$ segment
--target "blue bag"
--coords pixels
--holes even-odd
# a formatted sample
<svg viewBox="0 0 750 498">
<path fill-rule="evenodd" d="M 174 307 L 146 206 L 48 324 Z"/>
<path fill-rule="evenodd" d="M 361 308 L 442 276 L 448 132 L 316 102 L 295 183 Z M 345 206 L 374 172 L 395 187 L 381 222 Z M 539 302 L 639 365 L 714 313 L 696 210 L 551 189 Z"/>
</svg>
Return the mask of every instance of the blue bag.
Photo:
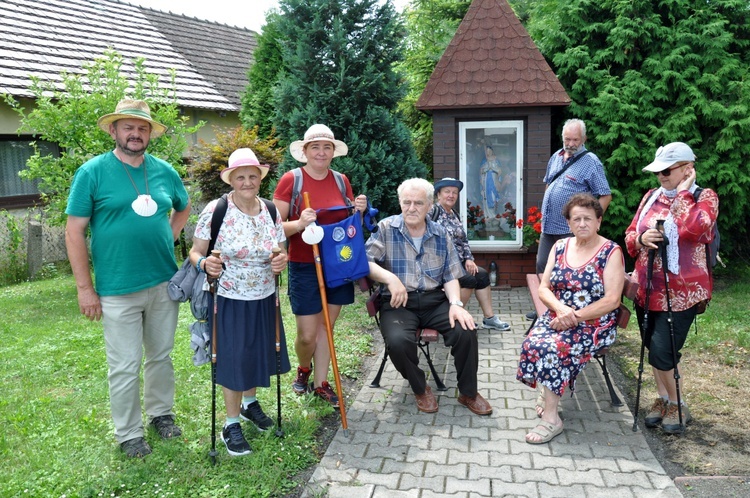
<svg viewBox="0 0 750 498">
<path fill-rule="evenodd" d="M 323 238 L 319 244 L 324 277 L 327 286 L 331 288 L 354 282 L 369 274 L 369 266 L 365 250 L 362 217 L 360 212 L 355 210 L 352 215 L 337 223 L 321 226 L 324 232 Z M 368 205 L 368 209 L 365 218 L 368 229 L 372 231 L 377 228 L 371 219 L 379 212 Z M 327 210 L 335 210 L 340 208 L 330 208 Z M 339 209 L 350 209 L 345 206 Z"/>
</svg>

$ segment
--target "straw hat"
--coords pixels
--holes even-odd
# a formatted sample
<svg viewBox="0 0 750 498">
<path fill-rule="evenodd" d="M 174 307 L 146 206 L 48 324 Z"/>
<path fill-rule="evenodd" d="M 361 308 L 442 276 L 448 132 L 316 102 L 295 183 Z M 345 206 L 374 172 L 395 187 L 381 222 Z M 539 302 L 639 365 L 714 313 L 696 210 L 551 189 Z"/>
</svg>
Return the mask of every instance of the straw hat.
<svg viewBox="0 0 750 498">
<path fill-rule="evenodd" d="M 141 100 L 123 99 L 117 105 L 114 113 L 107 114 L 99 118 L 97 122 L 99 126 L 105 133 L 109 133 L 109 125 L 114 122 L 121 119 L 138 119 L 146 121 L 150 123 L 152 127 L 150 138 L 156 138 L 160 136 L 167 130 L 166 126 L 152 119 L 149 107 L 147 103 Z"/>
<path fill-rule="evenodd" d="M 344 142 L 335 139 L 332 131 L 326 126 L 322 124 L 314 124 L 305 132 L 303 140 L 297 140 L 290 145 L 290 151 L 293 157 L 298 161 L 303 163 L 307 163 L 307 159 L 304 153 L 304 148 L 308 143 L 320 141 L 326 141 L 334 144 L 334 153 L 333 157 L 345 156 L 348 152 L 348 147 Z"/>
<path fill-rule="evenodd" d="M 252 166 L 257 167 L 261 174 L 261 180 L 266 176 L 269 170 L 269 165 L 260 164 L 256 156 L 252 150 L 248 148 L 241 148 L 234 151 L 230 156 L 228 160 L 228 167 L 220 172 L 220 176 L 223 181 L 228 184 L 231 184 L 230 175 L 233 170 L 241 167 Z"/>
</svg>

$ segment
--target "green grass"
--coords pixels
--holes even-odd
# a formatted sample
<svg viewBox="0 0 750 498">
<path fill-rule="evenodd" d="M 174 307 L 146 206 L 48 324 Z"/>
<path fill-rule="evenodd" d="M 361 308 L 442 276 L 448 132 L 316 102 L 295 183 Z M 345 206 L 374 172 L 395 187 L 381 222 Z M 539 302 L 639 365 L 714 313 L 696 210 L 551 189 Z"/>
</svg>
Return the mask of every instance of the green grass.
<svg viewBox="0 0 750 498">
<path fill-rule="evenodd" d="M 230 458 L 217 437 L 218 465 L 211 466 L 208 454 L 211 444 L 211 389 L 209 365 L 194 367 L 188 327 L 193 320 L 188 303 L 182 304 L 173 357 L 176 371 L 177 394 L 175 412 L 184 434 L 176 441 L 162 441 L 150 430 L 146 437 L 155 451 L 143 460 L 125 458 L 114 439 L 109 407 L 106 364 L 101 323 L 91 323 L 79 314 L 74 281 L 70 275 L 0 288 L 0 357 L 0 383 L 5 386 L 0 402 L 0 458 L 4 462 L 0 479 L 0 497 L 59 497 L 164 496 L 218 497 L 225 496 L 282 496 L 298 484 L 294 476 L 316 464 L 323 449 L 318 447 L 317 432 L 324 417 L 339 417 L 330 406 L 317 398 L 296 396 L 291 390 L 292 372 L 282 376 L 282 426 L 286 437 L 278 439 L 272 430 L 261 434 L 245 424 L 245 432 L 254 452 L 248 457 Z M 358 302 L 345 308 L 336 326 L 337 356 L 341 375 L 356 378 L 364 356 L 370 353 L 371 335 L 363 330 L 374 325 L 364 310 L 364 296 L 358 293 Z M 291 362 L 296 367 L 293 344 L 295 333 L 294 319 L 283 290 L 283 313 Z M 270 389 L 259 389 L 258 396 L 266 412 L 276 421 L 276 389 L 274 376 Z M 224 421 L 223 399 L 217 387 L 217 433 Z"/>
<path fill-rule="evenodd" d="M 750 358 L 750 307 L 747 300 L 750 295 L 750 268 L 744 264 L 730 270 L 725 270 L 715 277 L 713 297 L 706 312 L 698 317 L 686 340 L 685 350 L 711 354 L 714 361 L 730 367 L 737 367 L 746 364 Z M 618 333 L 618 346 L 627 349 L 631 355 L 621 360 L 624 371 L 632 373 L 636 372 L 640 345 L 640 338 L 634 312 L 627 329 Z M 628 305 L 632 308 L 632 303 L 627 302 Z"/>
</svg>

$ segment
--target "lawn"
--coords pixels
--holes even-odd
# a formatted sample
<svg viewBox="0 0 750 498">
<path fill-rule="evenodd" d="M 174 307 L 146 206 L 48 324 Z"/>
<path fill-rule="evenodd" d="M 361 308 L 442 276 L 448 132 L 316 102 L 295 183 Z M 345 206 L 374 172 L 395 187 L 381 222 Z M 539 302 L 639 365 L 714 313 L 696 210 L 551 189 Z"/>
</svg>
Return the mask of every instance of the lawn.
<svg viewBox="0 0 750 498">
<path fill-rule="evenodd" d="M 210 366 L 194 367 L 188 327 L 193 320 L 188 303 L 182 304 L 174 354 L 177 389 L 175 412 L 184 434 L 175 441 L 163 441 L 151 430 L 146 436 L 155 451 L 143 460 L 125 458 L 114 440 L 108 399 L 107 374 L 101 323 L 91 323 L 79 314 L 74 279 L 68 275 L 51 279 L 0 288 L 0 354 L 4 359 L 0 366 L 0 382 L 7 387 L 0 398 L 0 457 L 4 463 L 0 481 L 0 497 L 189 496 L 193 497 L 250 496 L 283 496 L 298 486 L 299 474 L 317 463 L 324 448 L 318 447 L 320 423 L 338 415 L 330 406 L 315 397 L 297 397 L 291 390 L 292 372 L 281 377 L 283 438 L 276 438 L 273 430 L 262 434 L 247 424 L 243 427 L 254 452 L 247 457 L 231 458 L 217 438 L 218 464 L 212 467 L 208 455 L 211 444 L 211 397 Z M 336 328 L 337 355 L 342 376 L 357 377 L 363 356 L 370 354 L 371 334 L 362 331 L 373 328 L 373 322 L 364 311 L 364 296 L 358 294 L 358 302 L 344 310 Z M 291 361 L 296 368 L 293 344 L 294 322 L 284 290 L 281 297 Z M 259 398 L 266 412 L 276 420 L 276 389 L 274 377 L 271 388 L 259 390 Z M 222 392 L 217 388 L 217 432 L 224 421 Z"/>
<path fill-rule="evenodd" d="M 665 452 L 665 463 L 677 463 L 685 473 L 701 475 L 750 475 L 750 405 L 747 400 L 750 389 L 750 312 L 748 301 L 750 294 L 750 269 L 746 264 L 716 273 L 713 299 L 705 314 L 699 316 L 687 339 L 680 365 L 680 384 L 682 396 L 689 404 L 694 421 L 688 427 L 683 437 L 663 435 L 658 429 L 647 429 L 641 424 L 640 428 L 656 438 L 657 450 Z M 627 329 L 619 333 L 614 356 L 626 378 L 627 397 L 632 411 L 636 394 L 636 383 L 641 342 L 634 314 Z M 645 361 L 641 402 L 641 420 L 656 395 L 651 369 Z"/>
</svg>

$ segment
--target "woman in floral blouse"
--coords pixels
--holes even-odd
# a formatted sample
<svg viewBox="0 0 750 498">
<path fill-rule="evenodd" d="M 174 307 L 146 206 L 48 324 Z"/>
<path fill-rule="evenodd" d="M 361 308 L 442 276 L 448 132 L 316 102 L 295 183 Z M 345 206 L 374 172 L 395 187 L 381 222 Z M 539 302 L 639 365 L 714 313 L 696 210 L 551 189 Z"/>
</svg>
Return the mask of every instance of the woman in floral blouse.
<svg viewBox="0 0 750 498">
<path fill-rule="evenodd" d="M 649 349 L 648 359 L 654 373 L 658 395 L 645 419 L 646 427 L 660 427 L 666 433 L 680 433 L 692 417 L 683 398 L 681 411 L 677 406 L 677 390 L 674 378 L 675 354 L 679 365 L 680 351 L 700 306 L 711 298 L 712 280 L 706 257 L 706 244 L 711 242 L 718 213 L 719 199 L 713 190 L 703 188 L 696 201 L 696 188 L 695 155 L 689 146 L 681 142 L 673 142 L 658 149 L 654 161 L 642 170 L 655 174 L 661 186 L 646 193 L 626 233 L 626 245 L 629 254 L 636 258 L 634 273 L 640 286 L 635 301 L 639 325 L 643 323 L 646 290 L 648 286 L 648 252 L 655 250 L 648 307 L 648 322 L 643 340 Z M 665 272 L 660 247 L 666 241 L 667 268 Z M 672 351 L 671 329 L 674 329 L 676 352 Z M 657 220 L 664 220 L 663 231 L 656 229 Z M 681 425 L 678 412 L 683 415 Z M 669 303 L 667 297 L 667 285 L 669 290 Z M 679 384 L 683 388 L 684 377 Z"/>
<path fill-rule="evenodd" d="M 214 256 L 205 257 L 211 237 L 211 221 L 218 199 L 209 203 L 199 217 L 190 254 L 191 262 L 210 277 L 218 278 L 217 297 L 216 382 L 222 386 L 227 416 L 221 436 L 231 456 L 248 455 L 252 451 L 242 432 L 240 419 L 251 422 L 259 430 L 264 431 L 273 426 L 273 421 L 265 414 L 256 398 L 256 386 L 268 387 L 272 376 L 276 371 L 275 326 L 276 322 L 275 285 L 274 275 L 283 272 L 287 262 L 286 252 L 283 248 L 285 239 L 281 218 L 273 219 L 266 205 L 258 195 L 262 178 L 268 173 L 269 166 L 260 164 L 252 150 L 248 148 L 237 149 L 230 155 L 227 168 L 221 171 L 221 179 L 234 189 L 227 195 L 227 209 L 215 242 L 215 249 L 221 252 L 220 259 Z M 289 372 L 290 368 L 283 327 L 280 322 L 281 373 Z M 276 246 L 282 251 L 272 258 L 273 250 Z M 209 314 L 209 327 L 214 317 Z"/>
<path fill-rule="evenodd" d="M 595 197 L 587 193 L 580 193 L 572 196 L 563 209 L 563 214 L 574 236 L 557 241 L 551 250 L 539 289 L 539 298 L 549 309 L 537 320 L 523 344 L 516 378 L 534 389 L 541 384 L 541 393 L 537 401 L 537 414 L 542 420 L 526 435 L 526 442 L 532 444 L 547 443 L 562 432 L 563 424 L 558 412 L 559 402 L 566 388 L 574 390 L 576 377 L 596 352 L 613 345 L 616 335 L 617 317 L 624 281 L 624 259 L 620 246 L 598 234 L 602 219 L 603 209 Z"/>
<path fill-rule="evenodd" d="M 437 181 L 434 185 L 437 201 L 429 214 L 428 218 L 442 225 L 451 237 L 466 274 L 459 279 L 461 290 L 461 301 L 465 305 L 471 297 L 472 291 L 476 293 L 477 300 L 483 313 L 482 327 L 504 331 L 510 330 L 510 326 L 507 322 L 501 321 L 494 312 L 491 297 L 490 277 L 485 269 L 476 265 L 470 248 L 468 239 L 461 220 L 455 210 L 455 206 L 459 198 L 459 194 L 463 187 L 463 181 L 447 177 Z"/>
</svg>

